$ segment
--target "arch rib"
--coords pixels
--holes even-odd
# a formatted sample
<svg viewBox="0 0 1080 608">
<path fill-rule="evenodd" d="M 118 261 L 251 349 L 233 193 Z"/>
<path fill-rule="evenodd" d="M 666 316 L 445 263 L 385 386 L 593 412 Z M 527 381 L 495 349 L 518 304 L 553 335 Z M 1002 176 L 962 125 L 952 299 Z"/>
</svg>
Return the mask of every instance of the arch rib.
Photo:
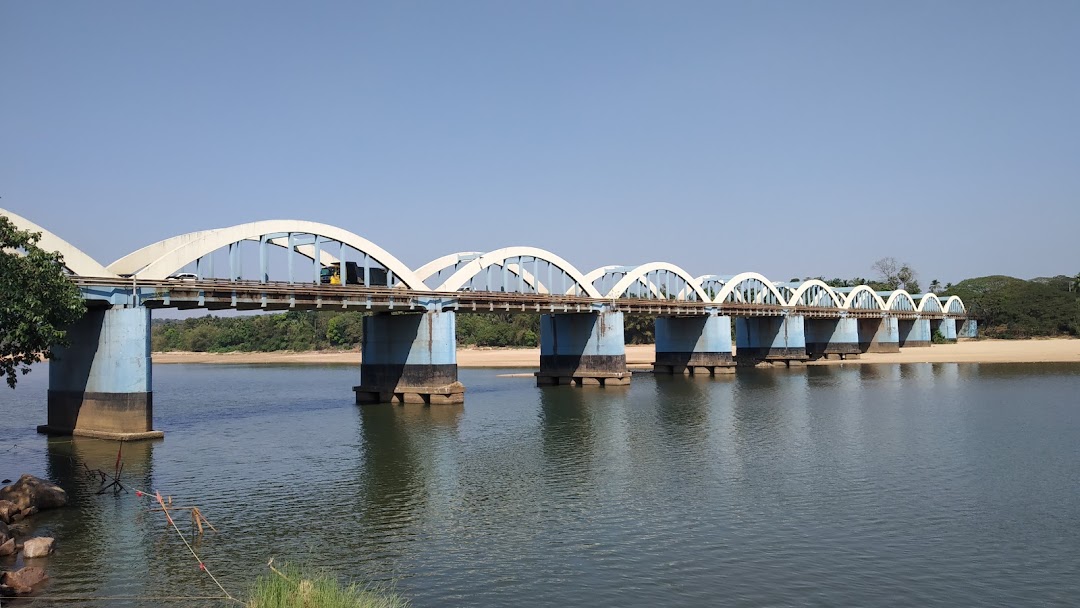
<svg viewBox="0 0 1080 608">
<path fill-rule="evenodd" d="M 116 277 L 117 274 L 109 270 L 101 264 L 71 244 L 31 221 L 5 209 L 0 209 L 0 214 L 5 216 L 20 230 L 42 233 L 37 246 L 46 251 L 57 251 L 63 256 L 64 266 L 74 274 L 81 276 Z"/>
<path fill-rule="evenodd" d="M 812 279 L 802 283 L 798 288 L 794 290 L 788 301 L 790 305 L 798 305 L 804 293 L 815 287 L 821 288 L 830 298 L 835 308 L 844 309 L 844 301 L 829 285 L 822 281 L 817 279 Z M 817 304 L 811 304 L 811 306 L 817 306 Z"/>
<path fill-rule="evenodd" d="M 612 299 L 622 297 L 631 286 L 640 281 L 648 285 L 643 279 L 648 273 L 656 271 L 665 271 L 670 272 L 683 279 L 693 290 L 703 303 L 711 301 L 694 277 L 676 265 L 664 262 L 653 262 L 638 266 L 630 271 L 611 288 L 605 297 Z M 665 294 L 668 298 L 672 295 L 678 297 L 682 295 L 683 289 L 673 294 Z"/>
<path fill-rule="evenodd" d="M 144 266 L 136 273 L 142 278 L 161 279 L 203 256 L 231 244 L 246 240 L 257 239 L 264 235 L 293 232 L 315 235 L 342 243 L 367 254 L 378 263 L 388 268 L 403 285 L 418 291 L 430 291 L 409 268 L 385 250 L 364 238 L 349 231 L 325 224 L 300 220 L 265 220 L 226 228 L 204 231 L 176 237 L 181 243 Z M 142 257 L 136 261 L 141 263 Z"/>
<path fill-rule="evenodd" d="M 750 280 L 756 280 L 763 284 L 764 288 L 769 292 L 773 294 L 781 306 L 789 305 L 774 284 L 761 274 L 754 272 L 747 272 L 736 275 L 726 282 L 724 286 L 713 300 L 714 303 L 722 304 L 743 282 Z"/>
<path fill-rule="evenodd" d="M 504 266 L 508 258 L 533 257 L 558 268 L 565 273 L 581 288 L 585 295 L 598 299 L 602 297 L 591 283 L 587 282 L 584 275 L 572 265 L 560 257 L 548 251 L 533 247 L 518 246 L 499 249 L 484 254 L 466 264 L 440 285 L 435 291 L 457 291 L 482 271 L 492 265 Z"/>
</svg>

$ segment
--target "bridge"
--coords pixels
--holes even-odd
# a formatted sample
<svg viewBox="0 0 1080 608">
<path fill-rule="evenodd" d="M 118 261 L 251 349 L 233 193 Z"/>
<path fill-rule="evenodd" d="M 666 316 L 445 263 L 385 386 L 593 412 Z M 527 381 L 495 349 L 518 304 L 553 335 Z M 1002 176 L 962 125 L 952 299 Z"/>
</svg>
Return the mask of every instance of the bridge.
<svg viewBox="0 0 1080 608">
<path fill-rule="evenodd" d="M 364 321 L 360 383 L 354 390 L 358 404 L 383 402 L 464 403 L 464 388 L 456 379 L 455 312 L 530 312 L 542 315 L 538 385 L 628 385 L 623 338 L 623 314 L 655 315 L 656 373 L 732 374 L 737 366 L 793 366 L 818 357 L 856 357 L 865 352 L 896 352 L 902 347 L 929 347 L 936 332 L 948 341 L 975 336 L 977 327 L 959 298 L 897 291 L 878 292 L 865 285 L 836 289 L 821 281 L 775 282 L 757 273 L 694 276 L 673 263 L 655 262 L 632 266 L 608 265 L 584 273 L 551 251 L 518 245 L 487 252 L 461 252 L 444 255 L 414 270 L 371 241 L 340 227 L 299 220 L 268 220 L 184 234 L 148 245 L 105 266 L 30 220 L 0 209 L 18 228 L 43 233 L 39 247 L 62 253 L 67 272 L 87 300 L 87 314 L 69 330 L 71 346 L 54 348 L 49 374 L 48 421 L 39 431 L 121 439 L 161 437 L 152 427 L 151 310 L 159 308 L 223 310 L 370 310 Z M 324 283 L 330 270 L 336 269 L 339 284 Z"/>
</svg>

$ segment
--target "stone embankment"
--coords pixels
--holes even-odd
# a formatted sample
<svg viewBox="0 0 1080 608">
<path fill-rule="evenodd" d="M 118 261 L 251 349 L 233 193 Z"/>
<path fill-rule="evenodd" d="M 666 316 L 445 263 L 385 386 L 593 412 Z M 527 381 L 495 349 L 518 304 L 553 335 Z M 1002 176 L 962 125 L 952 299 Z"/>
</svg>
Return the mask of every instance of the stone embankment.
<svg viewBox="0 0 1080 608">
<path fill-rule="evenodd" d="M 24 562 L 47 556 L 54 551 L 55 539 L 48 537 L 24 538 L 27 528 L 25 520 L 42 510 L 65 506 L 68 501 L 66 492 L 54 484 L 30 475 L 23 475 L 18 481 L 0 489 L 0 566 L 4 571 L 0 573 L 0 596 L 12 596 L 28 594 L 47 577 L 44 569 L 37 565 L 26 565 L 16 570 L 8 570 L 10 566 L 17 564 L 20 551 Z"/>
</svg>

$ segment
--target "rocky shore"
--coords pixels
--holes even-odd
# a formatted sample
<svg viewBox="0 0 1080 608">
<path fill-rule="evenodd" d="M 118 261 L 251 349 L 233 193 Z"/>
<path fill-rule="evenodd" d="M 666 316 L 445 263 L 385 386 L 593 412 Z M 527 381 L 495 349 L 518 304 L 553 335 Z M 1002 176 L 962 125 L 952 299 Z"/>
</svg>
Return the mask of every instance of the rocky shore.
<svg viewBox="0 0 1080 608">
<path fill-rule="evenodd" d="M 0 488 L 0 597 L 10 597 L 32 593 L 35 588 L 48 578 L 42 560 L 54 551 L 55 539 L 48 537 L 27 537 L 28 526 L 26 520 L 41 511 L 65 506 L 68 501 L 67 493 L 61 488 L 45 480 L 29 475 L 24 475 L 14 483 Z"/>
</svg>

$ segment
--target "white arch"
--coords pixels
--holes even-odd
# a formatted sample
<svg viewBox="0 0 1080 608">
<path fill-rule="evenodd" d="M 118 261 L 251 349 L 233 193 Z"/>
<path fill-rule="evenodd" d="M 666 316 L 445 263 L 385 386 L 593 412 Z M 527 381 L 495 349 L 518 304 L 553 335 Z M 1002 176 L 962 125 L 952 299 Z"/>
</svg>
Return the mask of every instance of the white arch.
<svg viewBox="0 0 1080 608">
<path fill-rule="evenodd" d="M 918 306 L 918 312 L 932 312 L 945 311 L 940 300 L 934 293 L 926 293 L 921 299 Z M 937 303 L 938 310 L 929 309 L 925 308 L 932 302 Z"/>
<path fill-rule="evenodd" d="M 897 300 L 906 300 L 911 306 L 910 311 L 917 311 L 917 307 L 913 298 L 904 290 L 897 290 L 892 292 L 885 304 L 885 310 L 906 310 L 904 309 L 895 308 Z"/>
<path fill-rule="evenodd" d="M 853 288 L 847 295 L 842 308 L 850 310 L 857 297 L 860 293 L 868 293 L 872 302 L 877 304 L 878 310 L 887 310 L 885 302 L 878 293 L 868 286 L 864 285 L 860 285 Z"/>
<path fill-rule="evenodd" d="M 960 297 L 954 295 L 948 298 L 943 306 L 943 310 L 952 314 L 966 314 L 966 308 Z M 953 310 L 954 303 L 960 310 Z"/>
<path fill-rule="evenodd" d="M 63 256 L 64 266 L 74 274 L 79 276 L 116 277 L 116 273 L 112 272 L 91 257 L 69 243 L 27 219 L 7 210 L 0 208 L 0 214 L 5 216 L 20 230 L 42 233 L 37 245 L 41 250 L 58 252 Z"/>
<path fill-rule="evenodd" d="M 656 271 L 665 271 L 670 272 L 683 279 L 691 287 L 703 303 L 711 301 L 708 296 L 692 276 L 684 270 L 676 265 L 664 262 L 651 262 L 636 267 L 631 270 L 611 288 L 605 298 L 618 298 L 624 295 L 630 286 L 643 279 L 648 273 Z M 676 296 L 685 298 L 680 291 Z"/>
<path fill-rule="evenodd" d="M 560 257 L 548 251 L 537 248 L 524 246 L 516 246 L 499 249 L 486 253 L 464 265 L 435 290 L 443 292 L 456 291 L 467 284 L 470 280 L 491 265 L 504 266 L 508 258 L 517 258 L 523 256 L 535 258 L 559 268 L 578 284 L 586 296 L 598 299 L 602 297 L 592 284 L 586 281 L 584 275 L 572 265 Z"/>
<path fill-rule="evenodd" d="M 415 271 L 416 277 L 425 282 L 429 279 L 448 267 L 455 266 L 462 261 L 469 261 L 483 254 L 480 252 L 458 252 L 445 255 L 435 259 L 422 266 Z"/>
<path fill-rule="evenodd" d="M 822 288 L 832 301 L 835 308 L 844 308 L 844 301 L 828 284 L 818 279 L 812 279 L 802 283 L 793 293 L 788 300 L 788 303 L 793 306 L 797 306 L 803 294 L 815 287 Z M 816 303 L 809 306 L 820 306 Z"/>
<path fill-rule="evenodd" d="M 411 270 L 396 258 L 370 241 L 351 232 L 334 226 L 302 220 L 265 220 L 225 228 L 180 235 L 178 245 L 142 267 L 137 273 L 140 278 L 161 279 L 203 256 L 228 245 L 245 240 L 257 239 L 264 235 L 293 232 L 315 235 L 342 243 L 367 254 L 394 273 L 395 277 L 407 287 L 419 291 L 431 291 L 415 275 Z M 130 256 L 121 259 L 134 259 Z"/>
<path fill-rule="evenodd" d="M 609 274 L 619 274 L 624 276 L 634 268 L 621 265 L 608 265 L 593 270 L 585 275 L 585 279 L 596 288 L 596 282 Z M 657 299 L 661 298 L 660 292 L 658 288 L 655 284 L 645 281 L 643 277 L 639 277 L 636 282 L 641 284 L 646 289 Z M 684 288 L 683 292 L 687 291 Z"/>
<path fill-rule="evenodd" d="M 761 274 L 754 272 L 747 272 L 736 275 L 728 280 L 724 286 L 713 300 L 714 303 L 724 303 L 727 297 L 731 295 L 742 282 L 749 280 L 756 280 L 762 283 L 768 291 L 774 295 L 780 305 L 787 305 L 787 303 L 774 284 Z"/>
<path fill-rule="evenodd" d="M 178 235 L 146 246 L 115 261 L 107 267 L 111 271 L 120 274 L 136 274 L 143 268 L 171 251 L 187 244 L 204 238 L 223 229 L 210 229 Z M 320 261 L 323 266 L 327 266 L 338 261 L 336 256 L 324 249 L 320 251 Z M 314 245 L 295 245 L 296 252 L 310 259 L 314 258 Z M 288 237 L 267 240 L 270 244 L 283 248 L 288 248 Z M 243 240 L 260 241 L 258 237 L 251 237 Z"/>
</svg>

